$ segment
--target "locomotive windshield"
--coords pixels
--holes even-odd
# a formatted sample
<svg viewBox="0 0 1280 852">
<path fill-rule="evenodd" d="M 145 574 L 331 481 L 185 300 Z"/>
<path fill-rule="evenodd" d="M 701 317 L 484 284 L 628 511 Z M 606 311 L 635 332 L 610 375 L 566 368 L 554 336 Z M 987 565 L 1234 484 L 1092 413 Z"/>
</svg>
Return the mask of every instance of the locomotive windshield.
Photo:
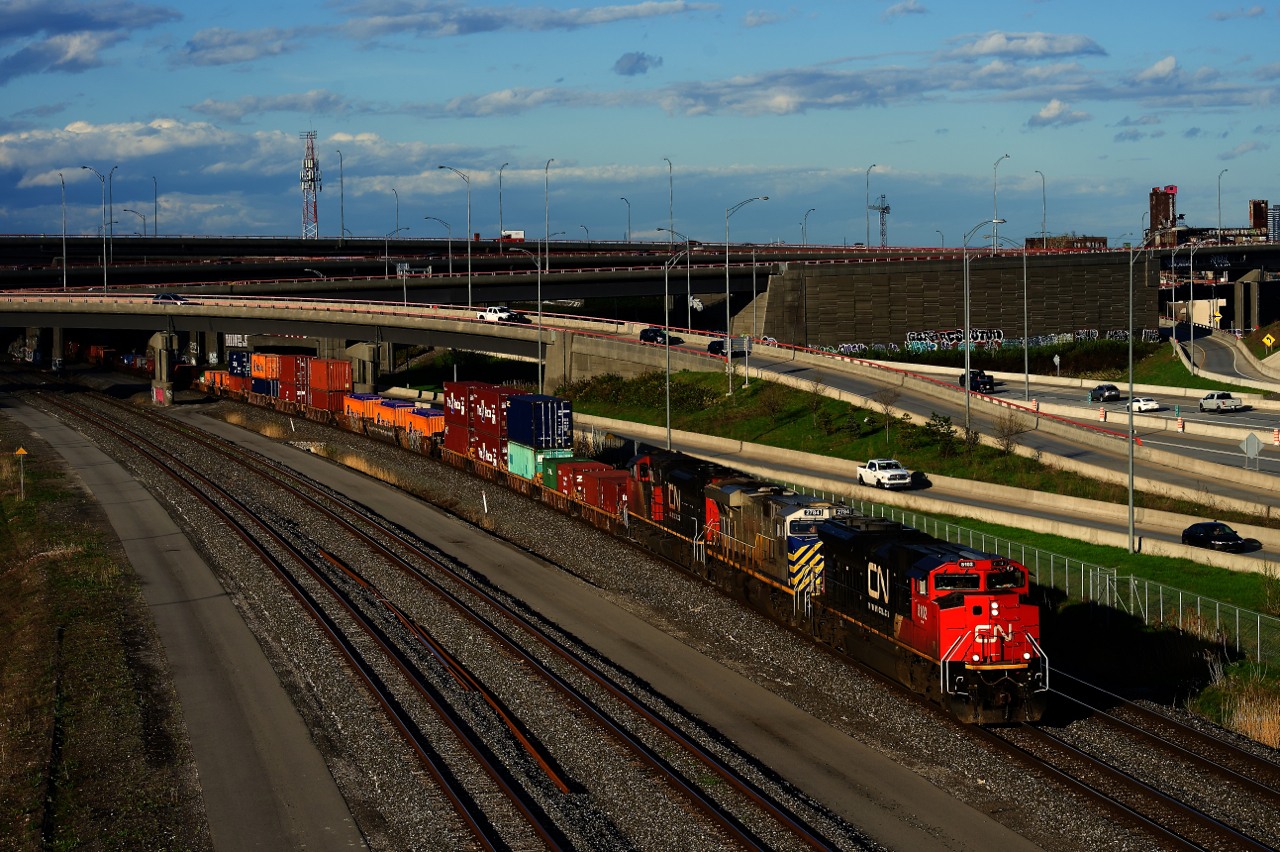
<svg viewBox="0 0 1280 852">
<path fill-rule="evenodd" d="M 934 582 L 936 590 L 980 590 L 981 575 L 975 574 L 944 573 L 935 575 Z"/>
<path fill-rule="evenodd" d="M 789 522 L 788 530 L 788 534 L 792 536 L 817 536 L 817 522 L 808 519 Z"/>
<path fill-rule="evenodd" d="M 1020 570 L 1015 569 L 1006 571 L 988 573 L 987 586 L 989 590 L 998 590 L 1020 588 L 1025 584 L 1025 573 Z"/>
</svg>

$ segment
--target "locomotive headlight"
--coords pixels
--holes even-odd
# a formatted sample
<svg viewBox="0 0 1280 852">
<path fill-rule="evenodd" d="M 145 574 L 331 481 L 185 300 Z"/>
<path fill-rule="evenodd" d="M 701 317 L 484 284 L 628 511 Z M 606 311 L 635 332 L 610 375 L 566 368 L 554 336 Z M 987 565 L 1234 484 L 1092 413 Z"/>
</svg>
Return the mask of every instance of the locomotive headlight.
<svg viewBox="0 0 1280 852">
<path fill-rule="evenodd" d="M 979 662 L 980 660 L 980 656 L 975 654 L 972 658 L 974 662 Z"/>
<path fill-rule="evenodd" d="M 990 608 L 993 614 L 998 613 L 999 605 L 997 601 L 991 601 Z"/>
<path fill-rule="evenodd" d="M 1028 652 L 1024 652 L 1023 656 L 1024 660 L 1030 660 L 1032 655 Z"/>
</svg>

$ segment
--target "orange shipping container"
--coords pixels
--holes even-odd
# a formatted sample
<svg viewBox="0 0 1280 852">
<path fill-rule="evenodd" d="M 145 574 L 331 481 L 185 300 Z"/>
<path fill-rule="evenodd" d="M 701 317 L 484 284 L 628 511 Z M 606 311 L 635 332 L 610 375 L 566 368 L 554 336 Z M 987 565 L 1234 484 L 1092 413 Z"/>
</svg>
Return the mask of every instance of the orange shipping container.
<svg viewBox="0 0 1280 852">
<path fill-rule="evenodd" d="M 250 362 L 251 370 L 251 377 L 263 379 L 269 378 L 267 371 L 267 355 L 264 353 L 252 353 Z"/>
<path fill-rule="evenodd" d="M 405 414 L 404 429 L 422 435 L 432 435 L 445 431 L 445 423 L 443 414 L 439 413 L 429 415 L 413 412 Z"/>
<path fill-rule="evenodd" d="M 309 387 L 316 390 L 350 392 L 352 385 L 351 362 L 337 359 L 317 359 L 310 360 L 309 369 Z"/>
</svg>

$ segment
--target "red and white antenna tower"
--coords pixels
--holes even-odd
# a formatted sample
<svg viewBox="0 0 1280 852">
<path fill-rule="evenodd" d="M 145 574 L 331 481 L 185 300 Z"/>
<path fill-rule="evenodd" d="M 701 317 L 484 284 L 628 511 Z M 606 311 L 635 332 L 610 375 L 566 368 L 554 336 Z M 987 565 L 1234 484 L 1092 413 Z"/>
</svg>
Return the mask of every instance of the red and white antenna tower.
<svg viewBox="0 0 1280 852">
<path fill-rule="evenodd" d="M 299 134 L 301 138 L 306 140 L 306 149 L 300 173 L 300 178 L 303 194 L 302 232 L 303 239 L 319 239 L 318 222 L 317 193 L 321 190 L 321 173 L 315 153 L 314 144 L 317 134 L 314 130 Z"/>
</svg>

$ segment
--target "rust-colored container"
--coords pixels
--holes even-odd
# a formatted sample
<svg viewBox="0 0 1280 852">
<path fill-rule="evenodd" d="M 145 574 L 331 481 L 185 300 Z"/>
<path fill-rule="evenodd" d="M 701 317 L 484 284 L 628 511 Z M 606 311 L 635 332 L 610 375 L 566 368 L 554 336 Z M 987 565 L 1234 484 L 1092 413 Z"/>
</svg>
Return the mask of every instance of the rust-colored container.
<svg viewBox="0 0 1280 852">
<path fill-rule="evenodd" d="M 470 444 L 473 457 L 482 462 L 505 470 L 507 466 L 507 441 L 501 437 L 474 430 L 470 434 Z"/>
<path fill-rule="evenodd" d="M 582 474 L 583 500 L 590 505 L 616 515 L 620 512 L 621 506 L 626 504 L 628 499 L 628 482 L 631 477 L 630 472 L 618 470 L 586 470 Z"/>
<path fill-rule="evenodd" d="M 278 388 L 278 397 L 289 402 L 302 403 L 306 402 L 307 395 L 306 390 L 297 386 L 297 385 L 280 382 Z"/>
<path fill-rule="evenodd" d="M 493 387 L 489 383 L 475 381 L 443 382 L 444 393 L 445 417 L 447 422 L 451 424 L 456 423 L 464 424 L 471 428 L 471 413 L 472 407 L 471 396 L 473 389 Z"/>
<path fill-rule="evenodd" d="M 495 386 L 475 388 L 470 393 L 470 423 L 473 429 L 506 439 L 507 435 L 507 399 L 512 396 L 523 395 L 523 392 Z"/>
<path fill-rule="evenodd" d="M 247 376 L 238 376 L 230 375 L 228 378 L 228 388 L 233 391 L 244 393 L 250 392 L 252 378 Z"/>
<path fill-rule="evenodd" d="M 342 414 L 344 395 L 339 392 L 322 391 L 311 388 L 307 389 L 307 404 L 312 407 Z"/>
<path fill-rule="evenodd" d="M 351 365 L 349 361 L 338 359 L 311 359 L 309 364 L 308 377 L 308 388 L 317 390 L 343 393 L 350 392 L 352 385 L 352 378 Z"/>
<path fill-rule="evenodd" d="M 306 363 L 312 359 L 308 356 L 296 355 L 276 355 L 277 375 L 271 378 L 277 378 L 283 384 L 287 384 L 302 388 L 307 387 L 306 372 Z"/>
<path fill-rule="evenodd" d="M 445 449 L 467 457 L 470 453 L 470 431 L 465 424 L 455 423 L 448 423 L 446 428 L 444 445 Z"/>
<path fill-rule="evenodd" d="M 609 466 L 599 462 L 589 461 L 564 464 L 557 465 L 557 489 L 560 493 L 583 500 L 585 490 L 583 477 L 585 472 L 595 470 L 610 470 Z"/>
</svg>

